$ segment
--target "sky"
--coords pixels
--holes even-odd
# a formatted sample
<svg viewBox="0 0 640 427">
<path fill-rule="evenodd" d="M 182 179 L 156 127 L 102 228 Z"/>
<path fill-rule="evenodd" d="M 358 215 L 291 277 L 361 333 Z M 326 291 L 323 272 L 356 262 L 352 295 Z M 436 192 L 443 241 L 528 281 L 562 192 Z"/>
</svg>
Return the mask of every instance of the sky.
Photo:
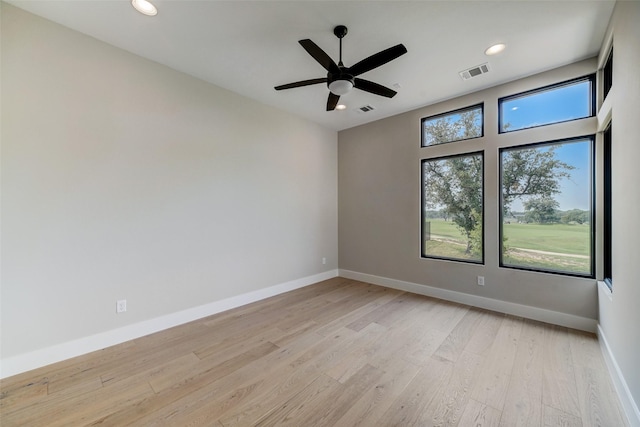
<svg viewBox="0 0 640 427">
<path fill-rule="evenodd" d="M 538 92 L 530 96 L 509 99 L 502 102 L 501 106 L 503 117 L 503 123 L 509 123 L 511 130 L 520 129 L 552 123 L 586 117 L 590 116 L 590 84 L 589 80 L 578 82 L 548 91 Z M 563 178 L 561 182 L 561 194 L 554 196 L 560 205 L 559 210 L 581 209 L 588 211 L 591 207 L 591 148 L 589 139 L 564 144 L 556 150 L 556 157 L 560 160 L 575 167 L 569 179 Z M 512 204 L 512 211 L 523 211 L 522 203 L 517 201 Z"/>
<path fill-rule="evenodd" d="M 529 96 L 504 100 L 501 105 L 502 123 L 510 125 L 509 130 L 515 130 L 586 117 L 590 116 L 590 81 L 580 81 L 573 84 L 551 90 L 536 93 Z"/>
</svg>

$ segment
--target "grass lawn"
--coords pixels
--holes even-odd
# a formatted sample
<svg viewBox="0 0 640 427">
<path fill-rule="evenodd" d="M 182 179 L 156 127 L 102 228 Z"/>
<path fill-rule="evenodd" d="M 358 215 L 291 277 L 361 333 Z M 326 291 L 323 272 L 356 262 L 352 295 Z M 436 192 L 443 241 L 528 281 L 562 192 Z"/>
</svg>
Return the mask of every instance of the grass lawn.
<svg viewBox="0 0 640 427">
<path fill-rule="evenodd" d="M 433 256 L 449 258 L 462 259 L 468 259 L 469 257 L 465 252 L 466 245 L 462 245 L 455 243 L 447 241 L 433 240 L 428 240 L 426 244 L 426 255 Z"/>
<path fill-rule="evenodd" d="M 431 220 L 431 235 L 435 238 L 427 241 L 425 247 L 426 251 L 426 255 L 439 257 L 468 260 L 477 261 L 481 260 L 480 255 L 474 254 L 469 254 L 465 253 L 466 247 L 466 237 L 462 234 L 454 223 L 441 220 Z"/>
<path fill-rule="evenodd" d="M 588 274 L 590 271 L 590 260 L 584 258 L 566 257 L 554 255 L 553 256 L 527 253 L 516 250 L 509 250 L 503 257 L 503 262 L 505 266 L 521 267 L 528 268 L 541 269 L 574 273 Z"/>
<path fill-rule="evenodd" d="M 503 258 L 504 265 L 509 265 L 581 273 L 589 273 L 590 267 L 590 230 L 588 225 L 568 224 L 521 224 L 513 223 L 503 225 L 503 230 L 507 239 L 506 244 L 508 251 Z M 429 219 L 432 240 L 427 240 L 425 245 L 426 255 L 456 259 L 479 260 L 478 256 L 465 254 L 466 239 L 454 223 L 440 219 Z M 551 252 L 555 254 L 534 253 L 533 251 Z M 567 254 L 567 256 L 557 255 L 558 254 Z"/>
<path fill-rule="evenodd" d="M 551 252 L 584 255 L 589 255 L 590 247 L 590 229 L 588 225 L 570 224 L 512 224 L 503 224 L 503 230 L 504 234 L 507 238 L 506 244 L 508 247 L 530 249 Z"/>
<path fill-rule="evenodd" d="M 455 224 L 452 222 L 439 219 L 430 219 L 431 229 L 431 234 L 434 235 L 441 236 L 448 239 L 457 240 L 463 243 L 466 243 L 466 239 Z"/>
</svg>

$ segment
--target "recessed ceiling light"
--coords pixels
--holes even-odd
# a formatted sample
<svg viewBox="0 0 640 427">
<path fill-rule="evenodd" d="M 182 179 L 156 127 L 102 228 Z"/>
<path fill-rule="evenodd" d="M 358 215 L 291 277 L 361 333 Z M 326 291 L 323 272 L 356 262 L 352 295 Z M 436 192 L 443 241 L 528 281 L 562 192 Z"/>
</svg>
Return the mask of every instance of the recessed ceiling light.
<svg viewBox="0 0 640 427">
<path fill-rule="evenodd" d="M 501 52 L 506 48 L 505 44 L 499 43 L 501 44 L 496 44 L 491 46 L 485 50 L 485 54 L 489 56 L 497 54 Z"/>
<path fill-rule="evenodd" d="M 342 104 L 338 104 L 335 108 L 337 110 L 345 110 L 347 108 L 346 105 Z"/>
<path fill-rule="evenodd" d="M 156 8 L 153 4 L 146 0 L 132 0 L 132 5 L 136 10 L 145 15 L 150 16 L 154 16 L 158 13 Z"/>
</svg>

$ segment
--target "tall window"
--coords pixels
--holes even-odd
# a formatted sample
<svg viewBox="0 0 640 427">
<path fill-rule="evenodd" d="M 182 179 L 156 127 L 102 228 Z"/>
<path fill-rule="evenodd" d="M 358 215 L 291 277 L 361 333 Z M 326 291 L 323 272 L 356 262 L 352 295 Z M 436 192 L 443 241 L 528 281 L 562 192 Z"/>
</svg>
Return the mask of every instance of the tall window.
<svg viewBox="0 0 640 427">
<path fill-rule="evenodd" d="M 612 150 L 611 146 L 612 140 L 612 126 L 610 122 L 604 133 L 604 187 L 603 185 L 604 198 L 603 239 L 604 243 L 603 250 L 604 269 L 603 274 L 603 278 L 606 284 L 612 289 L 612 281 L 613 277 L 612 270 L 612 184 L 611 176 L 612 168 Z"/>
<path fill-rule="evenodd" d="M 483 263 L 484 256 L 483 233 L 483 152 L 422 160 L 423 189 L 422 230 L 422 257 L 449 259 L 478 263 Z"/>
<path fill-rule="evenodd" d="M 483 104 L 474 106 L 422 119 L 422 147 L 475 138 L 483 136 Z"/>
<path fill-rule="evenodd" d="M 505 267 L 551 272 L 594 278 L 593 187 L 594 142 L 592 136 L 500 149 L 501 221 L 501 242 L 500 265 Z"/>
<path fill-rule="evenodd" d="M 501 133 L 514 131 L 593 116 L 595 112 L 595 100 L 593 88 L 594 75 L 569 81 L 519 94 L 506 97 L 499 99 L 499 128 Z"/>
</svg>

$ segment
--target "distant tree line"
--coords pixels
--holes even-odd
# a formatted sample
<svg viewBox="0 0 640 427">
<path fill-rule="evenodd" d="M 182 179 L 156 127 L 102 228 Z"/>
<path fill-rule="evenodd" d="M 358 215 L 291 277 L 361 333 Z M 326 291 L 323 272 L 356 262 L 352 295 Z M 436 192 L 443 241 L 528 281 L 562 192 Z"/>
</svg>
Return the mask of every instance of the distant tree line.
<svg viewBox="0 0 640 427">
<path fill-rule="evenodd" d="M 524 203 L 525 212 L 512 212 L 511 217 L 521 222 L 528 223 L 535 223 L 546 224 L 561 223 L 565 224 L 576 223 L 582 225 L 590 222 L 590 212 L 586 210 L 575 209 L 564 211 L 557 209 L 557 203 L 553 200 L 532 200 Z"/>
</svg>

